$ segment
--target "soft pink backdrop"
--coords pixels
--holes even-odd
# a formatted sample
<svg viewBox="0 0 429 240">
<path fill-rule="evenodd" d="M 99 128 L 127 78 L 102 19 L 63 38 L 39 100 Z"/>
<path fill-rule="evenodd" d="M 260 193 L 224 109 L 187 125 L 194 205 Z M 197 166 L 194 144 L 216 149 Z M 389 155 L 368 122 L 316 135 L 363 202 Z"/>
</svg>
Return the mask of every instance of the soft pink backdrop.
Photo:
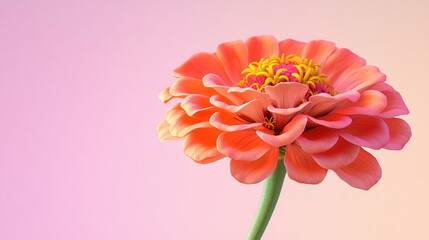
<svg viewBox="0 0 429 240">
<path fill-rule="evenodd" d="M 215 51 L 217 43 L 270 33 L 279 39 L 292 38 L 299 40 L 325 39 L 335 41 L 339 47 L 347 47 L 377 66 L 388 75 L 388 82 L 402 93 L 411 113 L 406 119 L 412 127 L 413 137 L 405 149 L 399 152 L 387 151 L 372 151 L 378 158 L 383 169 L 383 179 L 368 192 L 351 188 L 331 172 L 322 184 L 316 186 L 302 185 L 287 179 L 278 206 L 263 239 L 351 239 L 429 239 L 429 208 L 428 109 L 427 104 L 428 90 L 429 28 L 428 1 L 251 1 L 34 1 L 0 0 L 0 239 L 5 240 L 175 239 L 244 239 L 258 204 L 262 184 L 248 186 L 239 183 L 230 176 L 227 160 L 204 166 L 196 164 L 181 153 L 181 141 L 161 143 L 157 140 L 156 124 L 163 119 L 166 108 L 157 98 L 158 93 L 174 81 L 169 72 L 197 51 Z"/>
</svg>

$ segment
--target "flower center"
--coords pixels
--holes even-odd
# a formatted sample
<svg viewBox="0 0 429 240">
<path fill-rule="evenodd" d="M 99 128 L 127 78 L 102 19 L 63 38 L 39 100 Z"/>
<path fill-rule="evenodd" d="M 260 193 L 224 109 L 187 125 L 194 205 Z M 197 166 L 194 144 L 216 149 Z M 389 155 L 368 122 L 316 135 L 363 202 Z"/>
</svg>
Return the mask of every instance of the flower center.
<svg viewBox="0 0 429 240">
<path fill-rule="evenodd" d="M 311 96 L 320 93 L 328 93 L 332 95 L 337 94 L 337 91 L 333 89 L 330 83 L 327 79 L 327 75 L 319 72 L 321 65 L 313 63 L 312 59 L 302 59 L 292 54 L 286 57 L 283 53 L 281 57 L 274 55 L 266 59 L 262 58 L 259 62 L 253 62 L 249 64 L 249 67 L 243 70 L 242 73 L 247 75 L 236 85 L 240 87 L 251 87 L 258 91 L 265 91 L 265 86 L 273 86 L 281 82 L 297 82 L 308 85 L 309 89 L 305 97 L 304 102 Z"/>
</svg>

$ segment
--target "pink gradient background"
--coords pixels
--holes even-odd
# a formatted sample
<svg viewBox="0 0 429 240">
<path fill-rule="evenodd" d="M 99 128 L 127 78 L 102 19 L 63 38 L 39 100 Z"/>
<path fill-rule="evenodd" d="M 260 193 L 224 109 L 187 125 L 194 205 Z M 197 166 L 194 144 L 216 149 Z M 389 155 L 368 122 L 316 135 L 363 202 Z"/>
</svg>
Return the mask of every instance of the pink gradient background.
<svg viewBox="0 0 429 240">
<path fill-rule="evenodd" d="M 383 169 L 383 179 L 368 192 L 349 187 L 331 172 L 323 183 L 316 186 L 299 184 L 287 179 L 277 207 L 263 239 L 287 239 L 302 240 L 325 239 L 429 239 L 429 209 L 428 108 L 424 97 L 428 97 L 427 62 L 429 58 L 429 1 L 281 1 L 147 1 L 16 1 L 0 0 L 0 240 L 149 239 L 244 239 L 258 203 L 262 185 L 243 185 L 231 178 L 227 159 L 208 165 L 198 165 L 183 155 L 180 141 L 158 143 L 156 124 L 161 121 L 167 108 L 156 98 L 160 91 L 174 81 L 169 72 L 194 53 L 201 51 L 214 52 L 218 43 L 264 34 L 275 35 L 278 39 L 291 38 L 303 41 L 322 39 L 335 41 L 339 47 L 346 47 L 367 59 L 368 64 L 375 65 L 388 75 L 388 82 L 401 92 L 412 114 L 404 117 L 412 126 L 413 137 L 403 151 L 371 151 L 378 158 Z"/>
</svg>

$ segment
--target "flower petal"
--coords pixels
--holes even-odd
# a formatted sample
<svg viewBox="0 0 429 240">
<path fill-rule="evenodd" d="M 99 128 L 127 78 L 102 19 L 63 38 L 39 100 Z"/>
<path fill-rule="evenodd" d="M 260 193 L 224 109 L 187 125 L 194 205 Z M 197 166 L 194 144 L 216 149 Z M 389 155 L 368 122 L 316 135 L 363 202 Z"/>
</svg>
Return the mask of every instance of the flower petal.
<svg viewBox="0 0 429 240">
<path fill-rule="evenodd" d="M 340 178 L 353 187 L 365 190 L 368 190 L 374 185 L 378 182 L 382 175 L 382 170 L 375 157 L 366 151 L 364 149 L 360 148 L 359 154 L 353 162 L 349 165 L 340 169 L 335 169 L 334 171 Z"/>
<path fill-rule="evenodd" d="M 170 87 L 166 87 L 168 88 L 163 89 L 161 93 L 159 94 L 158 98 L 164 102 L 165 103 L 166 103 L 171 100 L 174 96 L 170 93 Z"/>
<path fill-rule="evenodd" d="M 267 58 L 273 55 L 278 55 L 279 46 L 278 42 L 276 38 L 272 36 L 257 36 L 255 37 L 249 38 L 246 42 L 247 45 L 249 50 L 249 63 L 257 61 L 258 62 L 259 62 L 261 58 Z"/>
<path fill-rule="evenodd" d="M 157 129 L 159 138 L 161 142 L 168 140 L 170 140 L 179 139 L 176 137 L 171 135 L 170 131 L 169 130 L 170 124 L 165 120 L 164 120 L 158 124 Z"/>
<path fill-rule="evenodd" d="M 170 124 L 169 129 L 172 136 L 179 137 L 183 137 L 193 130 L 199 128 L 210 128 L 212 127 L 208 122 L 210 117 L 213 112 L 207 111 L 201 111 L 193 116 L 188 116 L 185 110 L 181 107 L 179 103 L 169 109 L 166 114 L 166 121 Z"/>
<path fill-rule="evenodd" d="M 189 133 L 185 138 L 183 144 L 183 150 L 186 155 L 198 163 L 204 164 L 213 162 L 220 159 L 226 157 L 217 151 L 216 144 L 218 137 L 222 132 L 214 128 L 208 128 L 206 129 L 197 129 Z"/>
<path fill-rule="evenodd" d="M 317 184 L 321 182 L 325 177 L 327 173 L 327 169 L 321 168 L 310 155 L 302 150 L 297 144 L 291 144 L 286 147 L 286 152 L 284 162 L 287 172 L 288 176 L 292 179 L 298 182 L 302 183 L 313 184 Z"/>
<path fill-rule="evenodd" d="M 247 161 L 253 161 L 260 158 L 269 151 L 272 147 L 261 140 L 256 134 L 254 130 L 245 129 L 247 130 L 236 131 L 234 132 L 225 132 L 220 135 L 217 141 L 217 145 L 218 151 L 234 160 Z"/>
<path fill-rule="evenodd" d="M 275 128 L 281 130 L 282 130 L 287 123 L 294 117 L 299 114 L 303 113 L 307 109 L 308 109 L 310 103 L 308 102 L 304 102 L 306 103 L 303 103 L 297 107 L 293 108 L 277 108 L 271 105 L 270 104 L 267 108 L 273 115 L 275 119 Z"/>
<path fill-rule="evenodd" d="M 365 66 L 366 60 L 358 56 L 348 49 L 342 48 L 340 49 L 336 49 L 326 60 L 320 71 L 323 73 L 327 74 L 328 77 L 334 89 L 340 92 L 346 92 L 338 87 L 347 77 L 350 73 L 363 66 Z"/>
<path fill-rule="evenodd" d="M 297 106 L 302 103 L 302 99 L 304 99 L 309 87 L 308 85 L 295 82 L 282 82 L 273 86 L 269 86 L 265 87 L 265 92 L 269 94 L 274 106 L 278 108 L 292 108 Z"/>
<path fill-rule="evenodd" d="M 306 43 L 297 41 L 291 39 L 287 39 L 280 42 L 279 43 L 279 53 L 280 57 L 283 53 L 284 54 L 286 58 L 288 55 L 293 54 L 299 57 L 301 57 L 302 49 L 305 47 Z"/>
<path fill-rule="evenodd" d="M 201 52 L 203 53 L 198 53 L 194 55 L 180 66 L 174 70 L 172 74 L 177 77 L 188 77 L 192 78 L 201 79 L 207 74 L 212 73 L 217 75 L 223 79 L 228 79 L 227 82 L 230 82 L 225 71 L 223 64 L 219 59 L 214 53 L 209 53 Z"/>
<path fill-rule="evenodd" d="M 333 53 L 336 48 L 335 44 L 334 43 L 322 40 L 316 40 L 310 42 L 303 48 L 302 53 L 302 58 L 308 59 L 312 59 L 314 64 L 315 63 L 320 64 L 320 65 L 324 65 L 325 60 Z"/>
<path fill-rule="evenodd" d="M 337 142 L 332 148 L 327 151 L 319 153 L 315 153 L 311 154 L 313 158 L 318 164 L 320 166 L 327 169 L 335 169 L 342 168 L 348 165 L 353 162 L 358 154 L 359 150 L 359 146 L 353 144 L 347 141 L 340 137 Z"/>
<path fill-rule="evenodd" d="M 351 124 L 352 120 L 350 117 L 338 114 L 329 114 L 322 117 L 317 118 L 317 119 L 310 116 L 308 116 L 308 120 L 316 125 L 319 125 L 324 126 L 328 128 L 340 129 L 346 127 Z"/>
<path fill-rule="evenodd" d="M 249 122 L 259 122 L 261 123 L 265 121 L 264 112 L 266 108 L 265 104 L 261 101 L 256 99 L 239 106 L 227 104 L 222 99 L 216 95 L 211 98 L 210 97 L 210 101 L 213 105 L 226 110 L 232 113 L 234 113 L 243 119 Z"/>
<path fill-rule="evenodd" d="M 411 136 L 411 131 L 410 127 L 407 122 L 401 119 L 397 118 L 392 118 L 388 119 L 384 119 L 389 129 L 390 139 L 387 145 L 384 146 L 385 149 L 395 150 L 399 150 L 403 148 L 404 146 L 409 140 Z"/>
<path fill-rule="evenodd" d="M 378 118 L 370 117 L 363 117 L 361 118 L 354 119 L 352 123 L 347 127 L 339 131 L 339 135 L 348 141 L 354 144 L 361 146 L 368 147 L 374 149 L 380 149 L 388 143 L 389 139 L 389 129 L 386 123 L 382 120 Z"/>
<path fill-rule="evenodd" d="M 329 94 L 325 93 L 321 93 L 310 97 L 309 99 L 310 105 L 304 113 L 310 116 L 317 117 L 323 116 L 327 114 L 333 110 L 339 107 L 346 102 L 356 102 L 360 97 L 360 92 L 353 90 L 345 93 L 340 94 L 333 96 Z"/>
<path fill-rule="evenodd" d="M 299 115 L 295 117 L 284 127 L 284 128 L 281 134 L 279 135 L 272 135 L 272 133 L 267 133 L 263 131 L 256 131 L 257 135 L 265 142 L 269 144 L 274 147 L 279 147 L 287 145 L 291 143 L 297 139 L 301 134 L 304 130 L 307 122 L 307 117 L 304 115 Z"/>
<path fill-rule="evenodd" d="M 387 99 L 385 95 L 378 91 L 374 90 L 367 90 L 362 92 L 360 97 L 358 101 L 354 103 L 349 102 L 344 105 L 338 109 L 333 111 L 333 113 L 348 115 L 376 115 L 382 112 L 385 108 L 387 104 Z"/>
<path fill-rule="evenodd" d="M 244 69 L 248 67 L 248 49 L 246 45 L 243 41 L 235 41 L 231 42 L 224 43 L 219 45 L 217 49 L 217 55 L 224 65 L 225 68 L 228 75 L 231 80 L 231 86 L 233 86 L 239 82 L 242 78 L 241 73 Z"/>
<path fill-rule="evenodd" d="M 386 75 L 380 72 L 378 68 L 374 66 L 365 66 L 358 69 L 352 73 L 345 77 L 333 83 L 334 88 L 340 92 L 345 92 L 353 89 L 358 91 L 376 83 L 383 82 L 386 80 Z"/>
<path fill-rule="evenodd" d="M 328 151 L 330 149 L 335 145 L 338 140 L 338 134 L 330 129 L 322 127 L 317 127 L 306 131 L 296 140 L 300 145 L 303 150 L 308 153 L 316 153 Z"/>
<path fill-rule="evenodd" d="M 374 85 L 369 88 L 376 90 L 377 90 L 381 92 L 386 96 L 387 100 L 387 105 L 384 110 L 379 116 L 386 118 L 396 117 L 396 116 L 408 114 L 410 112 L 409 111 L 402 98 L 399 92 L 398 92 L 391 86 L 383 82 Z"/>
<path fill-rule="evenodd" d="M 222 112 L 217 112 L 211 116 L 209 123 L 213 126 L 220 130 L 229 132 L 232 131 L 236 131 L 257 127 L 262 126 L 262 123 L 249 123 L 245 121 L 239 119 L 231 114 L 226 113 Z"/>
<path fill-rule="evenodd" d="M 210 103 L 208 96 L 197 94 L 193 94 L 188 96 L 181 102 L 181 107 L 186 111 L 187 115 L 191 116 L 200 111 L 210 109 L 215 107 Z"/>
<path fill-rule="evenodd" d="M 179 78 L 172 84 L 169 91 L 172 95 L 177 96 L 186 96 L 192 94 L 199 94 L 209 96 L 211 96 L 217 93 L 217 92 L 210 88 L 205 87 L 200 79 L 188 78 Z"/>
<path fill-rule="evenodd" d="M 272 147 L 268 152 L 258 159 L 254 161 L 245 161 L 231 160 L 230 165 L 230 169 L 232 176 L 240 182 L 247 184 L 254 184 L 260 182 L 268 177 L 273 172 L 277 165 L 278 157 L 278 149 Z"/>
</svg>

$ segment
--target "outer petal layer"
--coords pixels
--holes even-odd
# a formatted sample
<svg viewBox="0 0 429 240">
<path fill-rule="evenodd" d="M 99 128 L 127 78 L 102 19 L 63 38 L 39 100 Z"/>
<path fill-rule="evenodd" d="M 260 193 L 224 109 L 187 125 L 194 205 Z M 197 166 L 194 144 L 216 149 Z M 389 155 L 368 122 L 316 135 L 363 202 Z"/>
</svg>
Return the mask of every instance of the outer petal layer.
<svg viewBox="0 0 429 240">
<path fill-rule="evenodd" d="M 361 147 L 359 153 L 355 161 L 354 161 L 349 165 L 340 169 L 334 169 L 335 172 L 339 177 L 350 185 L 357 188 L 365 190 L 369 190 L 372 186 L 378 182 L 382 175 L 382 170 L 374 156 L 373 156 L 362 148 Z"/>
<path fill-rule="evenodd" d="M 353 162 L 358 154 L 359 150 L 359 146 L 353 144 L 347 141 L 342 138 L 339 138 L 336 144 L 332 148 L 325 152 L 310 154 L 314 159 L 321 167 L 329 169 L 333 169 L 342 168 L 348 165 Z"/>
<path fill-rule="evenodd" d="M 246 129 L 246 130 L 237 131 L 233 132 L 225 132 L 221 134 L 217 140 L 217 145 L 218 151 L 234 160 L 247 161 L 253 161 L 260 158 L 269 151 L 272 147 L 266 143 L 261 140 L 256 134 L 254 130 L 250 130 Z"/>
<path fill-rule="evenodd" d="M 392 118 L 390 119 L 386 119 L 384 120 L 386 123 L 389 129 L 390 139 L 388 143 L 384 148 L 392 150 L 398 150 L 402 149 L 407 142 L 408 142 L 411 137 L 411 131 L 410 127 L 407 122 L 401 119 L 396 118 Z"/>
<path fill-rule="evenodd" d="M 288 176 L 292 179 L 296 181 L 301 183 L 316 184 L 320 183 L 325 177 L 327 173 L 327 169 L 324 169 L 319 166 L 310 155 L 302 150 L 297 144 L 291 144 L 286 147 L 286 152 L 284 161 Z"/>
<path fill-rule="evenodd" d="M 216 142 L 217 138 L 221 132 L 213 127 L 208 129 L 197 129 L 189 133 L 185 138 L 183 144 L 183 150 L 186 155 L 191 158 L 198 163 L 204 164 L 213 162 L 220 159 L 226 157 L 218 152 L 216 146 Z"/>
<path fill-rule="evenodd" d="M 232 176 L 240 182 L 248 184 L 252 184 L 257 183 L 265 179 L 273 172 L 277 165 L 278 157 L 278 148 L 271 148 L 267 153 L 258 159 L 254 161 L 248 162 L 250 161 L 243 161 L 231 160 L 230 165 L 230 169 Z"/>
</svg>

